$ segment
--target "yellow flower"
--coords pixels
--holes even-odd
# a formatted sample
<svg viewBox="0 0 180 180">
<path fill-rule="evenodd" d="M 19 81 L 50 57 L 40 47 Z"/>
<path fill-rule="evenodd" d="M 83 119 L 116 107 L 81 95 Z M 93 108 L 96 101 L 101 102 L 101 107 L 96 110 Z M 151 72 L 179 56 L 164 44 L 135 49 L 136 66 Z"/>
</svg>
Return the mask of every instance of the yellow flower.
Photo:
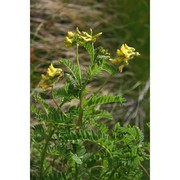
<svg viewBox="0 0 180 180">
<path fill-rule="evenodd" d="M 50 78 L 46 76 L 47 75 L 41 74 L 42 81 L 43 80 L 48 80 Z"/>
<path fill-rule="evenodd" d="M 80 35 L 82 33 L 80 32 L 78 27 L 76 27 L 76 32 Z"/>
<path fill-rule="evenodd" d="M 86 37 L 91 38 L 93 37 L 86 32 L 82 31 L 82 32 Z"/>
<path fill-rule="evenodd" d="M 137 52 L 135 52 L 135 48 L 131 47 L 130 48 L 127 44 L 124 44 L 120 47 L 121 48 L 117 50 L 117 54 L 121 59 L 122 57 L 122 61 L 124 61 L 127 65 L 128 63 L 128 61 L 133 58 L 135 57 L 133 56 L 136 56 L 141 55 Z"/>
<path fill-rule="evenodd" d="M 118 64 L 122 62 L 122 59 L 120 58 L 117 58 L 113 59 L 108 59 L 110 60 L 112 64 Z"/>
<path fill-rule="evenodd" d="M 65 38 L 65 42 L 71 44 L 72 44 L 72 40 L 67 36 Z"/>
<path fill-rule="evenodd" d="M 99 33 L 93 36 L 93 38 L 96 38 L 102 35 L 102 32 Z"/>
<path fill-rule="evenodd" d="M 75 34 L 73 32 L 69 31 L 67 34 L 67 36 L 66 36 L 64 41 L 65 45 L 67 48 L 72 47 L 73 42 L 73 38 Z"/>
<path fill-rule="evenodd" d="M 39 87 L 43 89 L 44 90 L 48 89 L 50 86 L 46 81 L 42 81 L 39 83 Z"/>
<path fill-rule="evenodd" d="M 122 46 L 118 49 L 117 50 L 116 55 L 117 53 L 117 58 L 113 59 L 108 59 L 110 60 L 112 64 L 119 65 L 118 69 L 119 69 L 120 72 L 122 72 L 123 68 L 129 64 L 128 60 L 129 62 L 129 60 L 135 58 L 133 57 L 141 55 L 138 53 L 140 52 L 136 52 L 135 49 L 136 48 L 130 47 L 126 44 L 122 44 Z"/>
<path fill-rule="evenodd" d="M 48 89 L 48 88 L 53 86 L 53 84 L 57 79 L 53 77 L 57 77 L 57 78 L 62 76 L 62 69 L 58 68 L 54 68 L 52 64 L 51 64 L 48 69 L 47 72 L 47 74 L 46 75 L 42 74 L 41 75 L 42 80 L 41 81 L 39 84 L 39 87 L 43 89 L 44 90 Z"/>
<path fill-rule="evenodd" d="M 67 36 L 66 35 L 64 42 L 66 47 L 71 47 L 73 42 L 72 39 L 71 39 Z"/>
<path fill-rule="evenodd" d="M 81 40 L 82 38 L 84 42 L 88 42 L 93 40 L 91 38 L 87 38 L 83 36 L 81 36 Z"/>
<path fill-rule="evenodd" d="M 73 34 L 70 30 L 67 34 L 69 38 L 73 38 L 74 36 L 74 32 Z"/>
<path fill-rule="evenodd" d="M 76 28 L 76 33 L 74 33 L 70 31 L 68 32 L 66 37 L 65 38 L 64 42 L 66 47 L 69 48 L 73 46 L 74 45 L 78 44 L 83 45 L 89 42 L 95 42 L 97 38 L 98 37 L 103 33 L 101 32 L 95 35 L 91 35 L 93 34 L 92 29 L 90 29 L 90 33 L 88 33 L 84 31 L 81 32 L 77 26 Z"/>
<path fill-rule="evenodd" d="M 124 67 L 124 65 L 122 65 L 118 67 L 119 72 L 123 72 L 122 71 Z"/>
<path fill-rule="evenodd" d="M 52 64 L 51 64 L 48 69 L 47 72 L 50 77 L 53 77 L 59 75 L 57 76 L 62 76 L 62 69 L 58 68 L 54 68 Z"/>
<path fill-rule="evenodd" d="M 88 33 L 84 31 L 80 32 L 78 28 L 77 26 L 76 31 L 78 36 L 80 40 L 80 43 L 83 43 L 81 44 L 92 41 L 93 42 L 95 42 L 97 37 L 98 37 L 103 33 L 101 32 L 95 35 L 92 35 L 93 31 L 92 33 L 92 29 L 90 29 L 90 34 L 88 34 Z"/>
</svg>

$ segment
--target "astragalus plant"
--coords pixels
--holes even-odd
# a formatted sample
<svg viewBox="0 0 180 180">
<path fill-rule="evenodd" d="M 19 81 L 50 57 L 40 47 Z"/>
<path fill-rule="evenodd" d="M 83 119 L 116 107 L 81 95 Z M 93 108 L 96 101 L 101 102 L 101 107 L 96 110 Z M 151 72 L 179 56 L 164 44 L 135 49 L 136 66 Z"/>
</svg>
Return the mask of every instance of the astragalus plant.
<svg viewBox="0 0 180 180">
<path fill-rule="evenodd" d="M 134 48 L 124 44 L 117 50 L 117 57 L 112 58 L 106 49 L 95 46 L 96 40 L 102 33 L 94 34 L 91 28 L 90 33 L 82 32 L 77 27 L 75 32 L 68 32 L 64 42 L 67 48 L 76 47 L 76 53 L 73 55 L 77 58 L 75 64 L 72 60 L 60 58 L 59 64 L 50 64 L 46 74 L 42 74 L 42 79 L 39 84 L 42 92 L 37 93 L 33 96 L 31 104 L 31 113 L 36 122 L 31 129 L 31 178 L 43 180 L 67 180 L 93 180 L 100 179 L 104 180 L 109 179 L 120 180 L 136 180 L 141 179 L 143 172 L 146 171 L 142 164 L 143 161 L 149 158 L 149 146 L 143 140 L 143 134 L 138 127 L 123 127 L 118 123 L 114 123 L 114 127 L 110 129 L 104 120 L 113 121 L 112 114 L 100 106 L 104 104 L 117 103 L 123 104 L 124 99 L 122 96 L 104 95 L 101 94 L 103 88 L 113 76 L 123 71 L 124 66 L 128 65 L 130 60 L 140 55 Z M 84 72 L 81 66 L 82 59 L 78 58 L 79 46 L 83 47 L 89 55 L 89 65 Z M 105 70 L 110 76 L 106 80 L 102 79 L 102 84 L 95 91 L 87 85 L 95 78 L 103 78 L 99 75 Z M 60 87 L 55 85 L 62 82 Z M 52 101 L 46 100 L 48 96 Z M 78 103 L 70 103 L 74 101 Z"/>
</svg>

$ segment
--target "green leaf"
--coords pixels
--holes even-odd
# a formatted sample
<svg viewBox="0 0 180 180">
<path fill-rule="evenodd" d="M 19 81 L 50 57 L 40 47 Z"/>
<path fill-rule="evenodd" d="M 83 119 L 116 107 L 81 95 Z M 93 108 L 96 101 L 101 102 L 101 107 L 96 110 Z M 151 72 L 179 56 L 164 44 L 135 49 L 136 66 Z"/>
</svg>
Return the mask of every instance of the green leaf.
<svg viewBox="0 0 180 180">
<path fill-rule="evenodd" d="M 76 90 L 72 84 L 66 83 L 68 84 L 66 84 L 62 87 L 58 89 L 53 91 L 53 97 L 56 98 L 60 99 L 62 102 L 63 103 L 68 102 L 69 100 L 69 102 L 75 97 L 77 97 L 78 93 L 78 91 L 76 94 Z M 72 75 L 67 74 L 69 75 L 68 77 Z"/>
<path fill-rule="evenodd" d="M 72 87 L 76 88 L 78 87 L 77 83 L 78 84 L 76 80 L 75 80 L 71 74 L 65 73 L 65 77 L 67 78 L 67 82 L 69 83 L 69 86 L 74 86 Z"/>
<path fill-rule="evenodd" d="M 66 116 L 62 113 L 56 110 L 55 108 L 51 107 L 50 108 L 50 113 L 48 115 L 46 120 L 49 121 L 53 121 L 57 123 L 67 122 L 66 121 Z"/>
<path fill-rule="evenodd" d="M 49 122 L 60 123 L 66 122 L 67 121 L 67 117 L 61 112 L 57 111 L 54 107 L 49 107 L 48 110 L 48 115 L 46 112 L 46 114 L 41 110 L 37 108 L 34 108 L 33 105 L 31 109 L 32 111 L 35 115 L 38 120 Z"/>
<path fill-rule="evenodd" d="M 53 95 L 54 97 L 67 98 L 68 96 L 68 90 L 69 84 L 65 84 L 64 86 L 58 89 L 53 91 Z"/>
<path fill-rule="evenodd" d="M 36 106 L 32 104 L 30 107 L 30 111 L 36 115 L 38 114 L 39 110 Z"/>
<path fill-rule="evenodd" d="M 71 61 L 66 59 L 61 59 L 60 62 L 64 64 L 70 71 L 76 80 L 79 85 L 80 83 L 80 79 L 78 66 Z"/>
<path fill-rule="evenodd" d="M 79 96 L 79 92 L 80 94 L 81 89 L 79 85 L 77 85 L 77 83 L 73 77 L 71 76 L 73 75 L 67 74 L 64 75 L 67 77 L 67 82 L 69 83 L 68 92 L 67 92 L 69 96 L 69 97 L 74 98 L 72 97 L 78 98 Z"/>
<path fill-rule="evenodd" d="M 99 118 L 104 118 L 112 120 L 113 119 L 112 114 L 105 110 L 97 110 L 95 113 L 96 117 Z"/>
<path fill-rule="evenodd" d="M 93 65 L 95 66 L 87 68 L 86 72 L 89 77 L 96 76 L 94 75 L 99 75 L 101 73 L 102 69 L 101 67 L 96 64 Z"/>
<path fill-rule="evenodd" d="M 84 46 L 84 47 L 87 51 L 91 58 L 92 60 L 93 56 L 94 52 L 93 53 L 94 49 L 92 42 L 88 42 L 82 45 Z"/>
<path fill-rule="evenodd" d="M 95 61 L 99 66 L 103 64 L 104 62 L 110 58 L 110 53 L 107 51 L 109 50 L 107 50 L 100 46 L 101 47 L 96 48 L 95 51 Z"/>
<path fill-rule="evenodd" d="M 35 96 L 35 100 L 39 102 L 43 107 L 47 115 L 49 112 L 49 106 L 47 102 L 43 99 L 42 98 L 39 94 Z"/>
<path fill-rule="evenodd" d="M 102 69 L 110 74 L 115 74 L 119 73 L 119 72 L 115 66 L 114 65 L 107 62 L 104 62 L 102 66 Z"/>
<path fill-rule="evenodd" d="M 122 96 L 100 96 L 96 97 L 98 96 L 93 96 L 91 99 L 86 101 L 85 104 L 87 107 L 101 105 L 99 104 L 113 103 L 117 102 L 118 103 L 122 103 L 123 101 L 123 100 Z"/>
<path fill-rule="evenodd" d="M 87 109 L 85 109 L 84 114 L 84 119 L 88 121 L 96 120 L 104 118 L 102 119 L 105 119 L 113 120 L 112 114 L 105 110 L 99 109 L 101 110 L 95 110 L 94 107 L 87 107 Z"/>
<path fill-rule="evenodd" d="M 82 164 L 82 162 L 80 158 L 75 154 L 72 154 L 72 159 L 78 164 Z"/>
</svg>

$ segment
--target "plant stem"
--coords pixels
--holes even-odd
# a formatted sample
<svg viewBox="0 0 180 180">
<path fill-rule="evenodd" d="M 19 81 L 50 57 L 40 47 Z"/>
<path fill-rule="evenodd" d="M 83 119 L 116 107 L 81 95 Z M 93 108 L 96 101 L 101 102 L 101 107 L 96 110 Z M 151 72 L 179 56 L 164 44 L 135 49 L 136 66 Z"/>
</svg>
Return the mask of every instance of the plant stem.
<svg viewBox="0 0 180 180">
<path fill-rule="evenodd" d="M 79 114 L 78 125 L 81 126 L 82 125 L 83 111 L 83 89 L 82 89 L 79 96 L 80 104 Z M 80 79 L 79 78 L 80 84 L 82 86 L 81 72 L 79 60 L 78 55 L 78 48 L 79 44 L 76 44 L 76 59 L 79 71 L 79 75 Z"/>
<path fill-rule="evenodd" d="M 79 82 L 80 80 L 80 86 L 82 84 L 81 79 L 81 72 L 79 60 L 78 55 L 78 50 L 79 44 L 76 44 L 76 59 L 78 67 L 79 73 L 79 78 L 80 76 Z"/>
<path fill-rule="evenodd" d="M 78 166 L 76 162 L 75 164 L 75 180 L 78 180 L 78 175 L 79 171 L 78 170 Z"/>
<path fill-rule="evenodd" d="M 51 130 L 53 129 L 50 129 L 49 134 L 46 139 L 45 142 L 45 144 L 41 154 L 40 167 L 40 180 L 43 180 L 43 173 L 44 171 L 43 166 L 45 158 L 46 152 L 48 145 L 49 142 L 53 134 L 55 129 Z"/>
<path fill-rule="evenodd" d="M 149 178 L 150 178 L 150 176 L 148 172 L 142 164 L 140 162 L 140 166 L 144 171 Z"/>
<path fill-rule="evenodd" d="M 83 107 L 83 92 L 81 92 L 80 95 L 80 103 L 79 116 L 78 125 L 81 126 L 82 126 L 83 110 L 84 112 Z"/>
<path fill-rule="evenodd" d="M 112 73 L 104 82 L 94 94 L 95 95 L 97 95 L 104 87 L 111 78 L 113 75 Z"/>
<path fill-rule="evenodd" d="M 92 41 L 92 49 L 91 62 L 90 67 L 93 65 L 94 61 L 94 43 Z"/>
</svg>

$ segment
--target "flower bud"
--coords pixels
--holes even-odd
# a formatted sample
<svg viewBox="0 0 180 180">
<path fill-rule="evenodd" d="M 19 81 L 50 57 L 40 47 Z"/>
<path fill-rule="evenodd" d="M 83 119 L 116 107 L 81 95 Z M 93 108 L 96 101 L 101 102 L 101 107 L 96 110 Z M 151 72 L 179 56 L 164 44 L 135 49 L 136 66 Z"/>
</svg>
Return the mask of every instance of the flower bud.
<svg viewBox="0 0 180 180">
<path fill-rule="evenodd" d="M 81 34 L 81 32 L 80 32 L 78 27 L 76 27 L 76 31 L 80 36 Z"/>
<path fill-rule="evenodd" d="M 67 34 L 69 38 L 73 38 L 74 34 L 73 32 L 69 31 Z"/>
</svg>

